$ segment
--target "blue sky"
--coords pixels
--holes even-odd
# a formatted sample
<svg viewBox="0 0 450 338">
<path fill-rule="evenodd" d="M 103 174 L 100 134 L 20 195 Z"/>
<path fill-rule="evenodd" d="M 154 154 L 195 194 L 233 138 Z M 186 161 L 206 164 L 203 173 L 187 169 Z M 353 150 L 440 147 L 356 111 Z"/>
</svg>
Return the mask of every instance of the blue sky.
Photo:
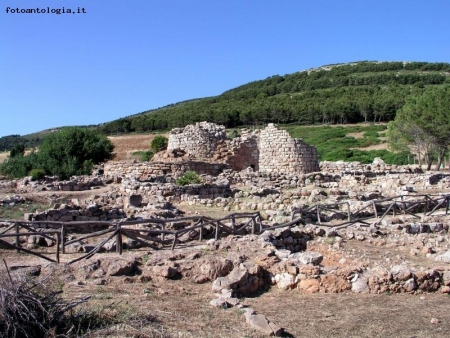
<svg viewBox="0 0 450 338">
<path fill-rule="evenodd" d="M 0 0 L 0 136 L 15 134 L 23 135 L 59 126 L 98 124 L 187 99 L 218 95 L 227 90 L 243 84 L 277 74 L 282 75 L 328 64 L 364 60 L 449 62 L 450 50 L 448 20 L 450 0 L 382 0 L 378 1 L 344 0 L 229 0 L 225 1 L 183 0 Z M 85 8 L 87 14 L 22 14 L 6 13 L 6 7 L 17 8 Z"/>
</svg>

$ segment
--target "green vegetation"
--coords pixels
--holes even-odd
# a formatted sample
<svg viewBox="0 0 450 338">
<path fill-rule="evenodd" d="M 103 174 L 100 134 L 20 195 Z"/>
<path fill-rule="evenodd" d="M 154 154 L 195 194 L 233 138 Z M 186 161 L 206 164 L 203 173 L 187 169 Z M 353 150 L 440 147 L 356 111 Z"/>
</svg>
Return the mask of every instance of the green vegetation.
<svg viewBox="0 0 450 338">
<path fill-rule="evenodd" d="M 228 128 L 247 125 L 272 123 L 308 125 L 322 123 L 352 123 L 374 121 L 390 121 L 394 119 L 397 110 L 403 106 L 409 96 L 420 95 L 427 87 L 438 87 L 450 82 L 448 74 L 450 67 L 448 63 L 404 62 L 374 62 L 365 61 L 356 63 L 327 66 L 316 69 L 281 76 L 276 75 L 263 80 L 252 82 L 225 92 L 218 96 L 181 102 L 120 119 L 103 124 L 100 128 L 106 134 L 155 131 L 181 127 L 197 122 L 206 121 L 223 124 Z"/>
<path fill-rule="evenodd" d="M 150 161 L 153 157 L 154 155 L 153 151 L 150 150 L 146 151 L 136 151 L 131 154 L 138 157 L 140 161 L 145 162 L 146 162 Z"/>
<path fill-rule="evenodd" d="M 157 135 L 151 142 L 151 143 L 150 147 L 153 152 L 156 153 L 167 149 L 168 143 L 168 138 L 164 136 L 160 135 Z"/>
<path fill-rule="evenodd" d="M 23 219 L 25 213 L 32 213 L 38 210 L 43 210 L 48 209 L 49 206 L 44 204 L 28 201 L 23 202 L 25 203 L 17 203 L 13 205 L 0 205 L 0 219 L 5 219 L 14 220 Z"/>
<path fill-rule="evenodd" d="M 29 137 L 25 136 L 15 135 L 10 135 L 8 136 L 0 137 L 0 152 L 13 150 L 15 146 L 22 145 L 26 148 L 33 148 L 37 146 L 41 143 L 42 139 L 42 137 L 36 136 Z"/>
<path fill-rule="evenodd" d="M 18 156 L 23 156 L 25 152 L 25 145 L 23 144 L 16 144 L 10 152 L 10 157 L 12 158 Z"/>
<path fill-rule="evenodd" d="M 317 148 L 319 160 L 328 161 L 358 161 L 362 163 L 372 163 L 375 157 L 381 157 L 386 163 L 403 165 L 408 164 L 408 160 L 412 162 L 412 156 L 406 151 L 395 153 L 385 150 L 371 150 L 355 149 L 368 147 L 385 142 L 380 138 L 386 130 L 386 125 L 368 125 L 366 126 L 358 125 L 352 126 L 289 126 L 285 127 L 292 137 L 302 139 L 308 144 L 313 145 Z M 361 134 L 362 137 L 357 138 L 349 135 L 355 133 Z"/>
<path fill-rule="evenodd" d="M 32 169 L 44 170 L 46 174 L 59 176 L 62 180 L 74 175 L 90 174 L 92 170 L 93 165 L 112 158 L 112 152 L 114 147 L 110 140 L 106 137 L 88 129 L 75 127 L 67 127 L 45 136 L 38 152 L 33 152 L 25 156 L 19 156 L 11 157 L 0 165 L 0 173 L 10 177 L 23 177 L 28 175 Z"/>
<path fill-rule="evenodd" d="M 96 128 L 104 134 L 122 134 L 140 132 L 162 131 L 202 121 L 214 122 L 236 129 L 245 126 L 260 126 L 272 122 L 284 125 L 355 124 L 361 122 L 388 122 L 394 120 L 399 110 L 405 116 L 413 105 L 412 101 L 435 89 L 444 88 L 450 83 L 450 63 L 360 61 L 353 63 L 331 65 L 291 74 L 271 76 L 264 80 L 254 81 L 227 91 L 218 96 L 181 102 L 102 124 Z M 356 149 L 375 145 L 380 142 L 376 129 L 367 130 L 362 138 L 347 136 L 348 132 L 337 129 L 312 129 L 310 135 L 295 135 L 318 147 L 320 160 L 337 160 L 369 162 L 372 157 L 379 156 L 391 163 L 406 163 L 409 151 L 417 154 L 420 160 L 429 164 L 436 160 L 442 162 L 444 145 L 436 148 L 430 138 L 424 139 L 419 130 L 414 130 L 415 136 L 408 141 L 405 135 L 413 131 L 405 129 L 405 117 L 401 117 L 398 121 L 389 125 L 392 149 L 398 152 L 394 154 L 381 149 L 367 151 Z M 63 177 L 71 174 L 87 172 L 93 164 L 81 154 L 64 154 L 64 162 L 58 154 L 56 161 L 42 161 L 42 156 L 33 153 L 26 156 L 16 158 L 11 156 L 7 163 L 1 166 L 0 171 L 12 177 L 20 177 L 28 174 L 31 169 L 41 168 L 48 173 L 53 173 Z M 22 144 L 27 148 L 41 141 L 44 134 L 52 135 L 51 130 L 22 137 L 15 135 L 0 138 L 0 149 L 12 150 L 14 146 Z M 155 139 L 150 151 L 135 153 L 143 160 L 150 160 L 154 153 L 164 148 L 166 144 L 162 136 Z M 434 107 L 425 122 L 428 132 L 434 123 L 445 126 L 445 114 L 435 118 L 430 115 L 439 114 Z M 294 127 L 287 127 L 290 132 L 296 131 Z M 415 138 L 420 144 L 412 142 Z M 94 128 L 89 125 L 86 130 Z"/>
<path fill-rule="evenodd" d="M 201 180 L 199 175 L 194 171 L 187 171 L 185 174 L 178 179 L 177 178 L 176 184 L 180 186 L 183 186 L 191 184 L 196 184 L 201 183 Z"/>
<path fill-rule="evenodd" d="M 36 181 L 44 178 L 45 176 L 45 170 L 37 168 L 33 169 L 32 169 L 29 174 L 31 177 L 32 181 Z"/>
<path fill-rule="evenodd" d="M 450 143 L 450 86 L 441 86 L 443 87 L 427 88 L 422 95 L 410 97 L 402 108 L 398 112 L 394 121 L 389 123 L 388 134 L 388 138 L 392 147 L 397 150 L 408 150 L 417 155 L 420 163 L 423 159 L 427 164 L 429 170 L 433 162 L 436 161 L 436 170 L 440 169 L 445 155 L 448 151 L 448 147 Z"/>
</svg>

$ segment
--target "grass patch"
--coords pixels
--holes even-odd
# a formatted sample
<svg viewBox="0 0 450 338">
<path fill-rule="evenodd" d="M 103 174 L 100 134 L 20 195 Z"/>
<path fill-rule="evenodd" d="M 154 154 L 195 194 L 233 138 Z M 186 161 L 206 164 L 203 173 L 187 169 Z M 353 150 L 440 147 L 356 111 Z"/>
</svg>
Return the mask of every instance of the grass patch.
<svg viewBox="0 0 450 338">
<path fill-rule="evenodd" d="M 133 156 L 138 157 L 140 161 L 144 162 L 148 162 L 149 161 L 153 158 L 154 154 L 153 151 L 149 150 L 147 151 L 136 151 L 132 153 Z"/>
<path fill-rule="evenodd" d="M 381 157 L 386 163 L 402 165 L 408 164 L 409 159 L 414 159 L 407 153 L 394 153 L 385 149 L 371 150 L 364 150 L 356 148 L 366 148 L 384 143 L 384 133 L 387 129 L 387 125 L 352 125 L 350 126 L 287 126 L 286 129 L 292 137 L 302 139 L 307 143 L 316 147 L 317 149 L 319 160 L 324 161 L 344 161 L 348 162 L 357 161 L 363 163 L 372 163 L 375 157 Z M 349 134 L 362 133 L 362 137 L 355 138 Z"/>
<path fill-rule="evenodd" d="M 25 201 L 24 203 L 20 203 L 12 205 L 0 205 L 0 219 L 23 219 L 25 213 L 33 213 L 37 210 L 47 209 L 48 205 L 33 202 L 29 201 Z"/>
</svg>

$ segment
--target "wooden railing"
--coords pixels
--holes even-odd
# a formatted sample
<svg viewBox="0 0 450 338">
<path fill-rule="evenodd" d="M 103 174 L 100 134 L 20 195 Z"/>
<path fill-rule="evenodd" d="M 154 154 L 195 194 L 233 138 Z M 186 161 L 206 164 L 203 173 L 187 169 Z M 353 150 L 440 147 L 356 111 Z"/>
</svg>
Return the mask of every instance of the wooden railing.
<svg viewBox="0 0 450 338">
<path fill-rule="evenodd" d="M 60 262 L 60 254 L 65 254 L 67 246 L 87 239 L 101 236 L 100 241 L 87 253 L 70 261 L 69 264 L 84 259 L 90 258 L 101 250 L 105 244 L 115 238 L 116 253 L 122 254 L 123 246 L 123 236 L 127 237 L 144 246 L 163 248 L 168 245 L 173 251 L 178 243 L 181 236 L 194 230 L 199 232 L 199 240 L 203 240 L 205 227 L 211 227 L 214 231 L 214 239 L 219 239 L 222 234 L 242 234 L 247 230 L 252 233 L 262 232 L 263 226 L 260 214 L 256 213 L 235 213 L 219 219 L 215 219 L 202 216 L 187 217 L 170 219 L 158 219 L 154 218 L 128 221 L 104 222 L 95 221 L 73 222 L 38 221 L 4 220 L 3 224 L 10 224 L 0 234 L 0 246 L 34 255 L 52 262 Z M 37 235 L 56 242 L 55 259 L 35 250 L 24 248 L 21 244 L 20 237 L 27 237 L 33 235 Z M 67 228 L 70 224 L 70 229 L 77 228 L 82 229 L 87 226 L 103 226 L 105 229 L 86 234 L 71 240 L 67 240 L 68 233 Z M 12 237 L 15 239 L 14 244 L 4 240 Z"/>
<path fill-rule="evenodd" d="M 155 218 L 123 221 L 96 221 L 72 222 L 5 220 L 0 220 L 6 227 L 0 234 L 0 246 L 34 255 L 52 262 L 60 262 L 60 255 L 66 253 L 67 246 L 90 238 L 99 237 L 99 242 L 87 253 L 68 262 L 69 264 L 80 260 L 89 258 L 102 250 L 103 246 L 111 240 L 115 239 L 116 252 L 122 255 L 123 245 L 123 236 L 128 237 L 143 246 L 160 249 L 165 248 L 175 249 L 180 242 L 180 237 L 192 231 L 198 231 L 198 240 L 203 240 L 208 228 L 213 231 L 213 237 L 217 240 L 223 235 L 239 235 L 249 232 L 253 234 L 260 233 L 267 229 L 274 229 L 282 227 L 289 227 L 300 224 L 305 224 L 305 218 L 315 218 L 314 224 L 326 225 L 324 212 L 333 213 L 343 218 L 346 222 L 330 225 L 336 230 L 357 223 L 368 226 L 367 219 L 376 217 L 380 221 L 388 215 L 407 214 L 418 217 L 417 212 L 426 215 L 431 215 L 441 208 L 445 208 L 445 214 L 449 213 L 450 195 L 416 195 L 412 198 L 407 195 L 368 201 L 366 205 L 352 212 L 348 202 L 334 203 L 294 209 L 291 214 L 291 221 L 275 226 L 263 225 L 260 213 L 234 213 L 218 219 L 201 216 L 197 216 L 168 219 L 159 219 Z M 19 238 L 37 235 L 55 242 L 55 252 L 49 254 L 23 247 Z M 86 231 L 85 227 L 100 226 L 101 230 L 89 233 L 68 241 L 68 226 Z M 15 238 L 12 243 L 7 240 L 11 238 Z M 48 256 L 55 255 L 55 260 Z"/>
</svg>

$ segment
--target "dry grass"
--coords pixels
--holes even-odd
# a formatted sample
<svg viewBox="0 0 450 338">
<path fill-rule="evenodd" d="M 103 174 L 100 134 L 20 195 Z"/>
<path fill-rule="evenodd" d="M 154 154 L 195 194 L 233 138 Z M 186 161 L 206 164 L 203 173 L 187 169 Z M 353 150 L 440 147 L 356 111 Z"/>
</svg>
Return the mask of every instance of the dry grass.
<svg viewBox="0 0 450 338">
<path fill-rule="evenodd" d="M 1 163 L 6 160 L 9 155 L 9 152 L 0 152 L 0 163 Z"/>
<path fill-rule="evenodd" d="M 349 133 L 345 136 L 350 137 L 352 137 L 356 139 L 359 139 L 364 137 L 365 132 L 355 132 L 353 133 Z"/>
<path fill-rule="evenodd" d="M 114 152 L 116 155 L 114 159 L 116 161 L 128 160 L 135 158 L 132 153 L 136 151 L 146 151 L 150 149 L 150 144 L 153 139 L 156 135 L 154 134 L 132 134 L 134 135 L 112 136 L 108 137 L 115 146 Z"/>
<path fill-rule="evenodd" d="M 357 295 L 352 293 L 304 295 L 295 290 L 287 291 L 273 290 L 256 298 L 246 299 L 246 303 L 252 306 L 255 310 L 265 314 L 269 319 L 282 326 L 291 334 L 296 337 L 446 337 L 450 336 L 449 305 L 449 297 L 439 294 L 428 294 L 421 296 L 415 296 L 403 294 Z M 431 322 L 432 318 L 438 319 L 439 323 L 435 324 Z"/>
</svg>

